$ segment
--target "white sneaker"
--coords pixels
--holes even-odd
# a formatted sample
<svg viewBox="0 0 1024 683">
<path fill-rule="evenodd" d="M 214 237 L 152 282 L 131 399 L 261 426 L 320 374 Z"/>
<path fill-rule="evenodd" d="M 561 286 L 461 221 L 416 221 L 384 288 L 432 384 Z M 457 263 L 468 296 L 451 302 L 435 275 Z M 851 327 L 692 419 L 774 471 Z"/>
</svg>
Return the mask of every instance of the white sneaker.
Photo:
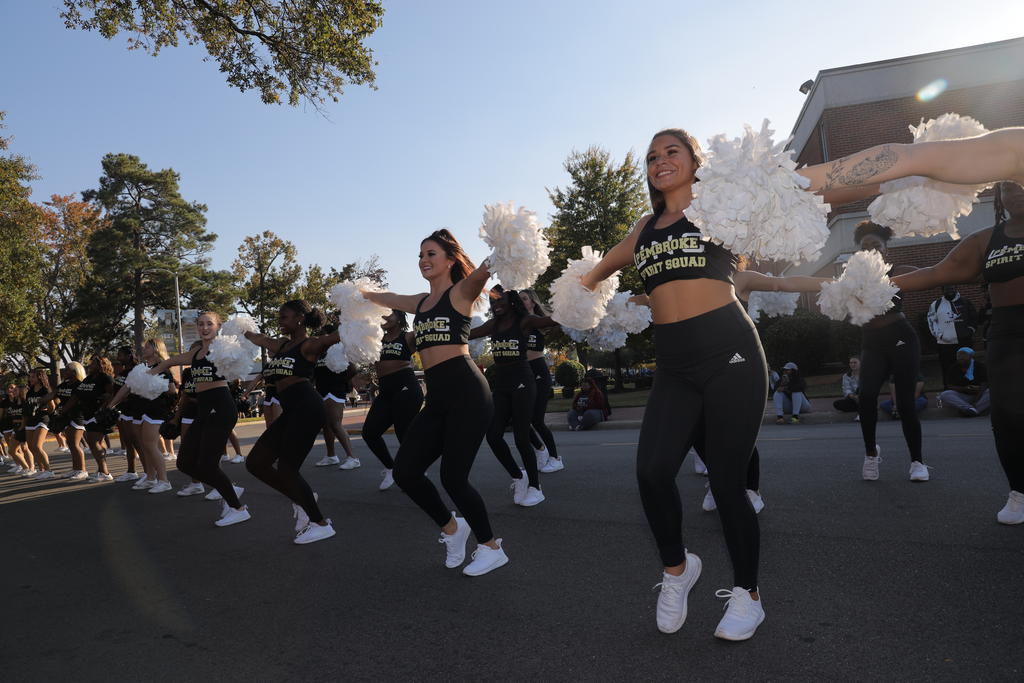
<svg viewBox="0 0 1024 683">
<path fill-rule="evenodd" d="M 214 501 L 222 500 L 221 494 L 215 489 L 211 489 L 209 493 L 203 499 Z M 245 489 L 242 487 L 233 484 L 233 488 L 235 492 L 237 497 L 241 496 Z"/>
<path fill-rule="evenodd" d="M 383 491 L 388 489 L 394 485 L 393 471 L 391 469 L 387 469 L 382 472 L 382 478 L 381 482 L 379 486 L 379 490 Z"/>
<path fill-rule="evenodd" d="M 107 473 L 96 472 L 87 480 L 93 483 L 100 483 L 113 482 L 113 476 Z"/>
<path fill-rule="evenodd" d="M 708 474 L 707 468 L 702 458 L 694 453 L 694 472 L 699 475 L 707 476 Z"/>
<path fill-rule="evenodd" d="M 308 524 L 294 539 L 294 544 L 306 544 L 329 538 L 335 535 L 335 531 L 332 524 L 331 520 L 327 519 L 326 524 L 322 525 L 314 523 Z"/>
<path fill-rule="evenodd" d="M 346 457 L 344 461 L 340 464 L 339 469 L 342 470 L 350 470 L 358 468 L 362 465 L 358 458 L 350 457 Z"/>
<path fill-rule="evenodd" d="M 140 477 L 137 473 L 133 472 L 126 472 L 121 475 L 115 479 L 116 482 L 120 482 L 135 481 L 140 479 Z"/>
<path fill-rule="evenodd" d="M 109 451 L 109 455 L 125 455 L 126 453 L 125 449 L 120 448 L 116 448 Z"/>
<path fill-rule="evenodd" d="M 22 470 L 21 466 L 15 463 L 8 468 L 7 472 L 16 474 L 21 472 L 20 471 Z"/>
<path fill-rule="evenodd" d="M 527 491 L 520 503 L 521 506 L 526 507 L 531 507 L 536 505 L 545 500 L 545 496 L 541 490 L 533 487 L 528 487 Z"/>
<path fill-rule="evenodd" d="M 469 576 L 480 576 L 500 567 L 508 563 L 509 559 L 502 548 L 502 539 L 495 539 L 499 547 L 495 549 L 485 545 L 478 545 L 476 550 L 472 553 L 472 561 L 463 568 L 463 574 Z"/>
<path fill-rule="evenodd" d="M 540 471 L 543 467 L 547 465 L 548 460 L 550 459 L 550 455 L 546 447 L 542 447 L 535 450 L 538 471 Z"/>
<path fill-rule="evenodd" d="M 521 477 L 517 479 L 513 479 L 510 488 L 512 492 L 514 504 L 521 505 L 523 500 L 526 495 L 529 484 L 525 470 L 521 470 Z"/>
<path fill-rule="evenodd" d="M 149 479 L 144 473 L 131 488 L 134 490 L 143 490 L 151 488 L 156 483 L 155 480 Z"/>
<path fill-rule="evenodd" d="M 174 455 L 168 452 L 165 452 L 161 454 L 165 461 L 173 460 L 175 457 Z"/>
<path fill-rule="evenodd" d="M 564 469 L 564 464 L 562 458 L 549 457 L 548 461 L 540 471 L 544 473 L 550 473 L 559 471 Z"/>
<path fill-rule="evenodd" d="M 167 481 L 157 481 L 149 488 L 148 493 L 152 494 L 156 494 L 166 492 L 172 490 L 172 485 Z"/>
<path fill-rule="evenodd" d="M 332 465 L 338 465 L 340 461 L 338 457 L 334 456 L 325 455 L 322 459 L 315 463 L 315 466 L 320 467 Z"/>
<path fill-rule="evenodd" d="M 293 504 L 293 516 L 296 521 L 294 527 L 295 534 L 302 532 L 310 523 L 310 519 L 308 515 L 302 507 L 294 503 Z M 314 499 L 318 502 L 318 493 L 314 492 Z"/>
<path fill-rule="evenodd" d="M 177 496 L 185 497 L 195 495 L 201 495 L 206 492 L 202 483 L 198 482 L 192 482 L 182 487 L 176 493 Z"/>
<path fill-rule="evenodd" d="M 446 545 L 446 557 L 445 564 L 447 568 L 455 568 L 461 565 L 465 557 L 465 546 L 471 531 L 470 527 L 467 521 L 463 518 L 455 516 L 455 511 L 452 514 L 456 522 L 457 526 L 456 532 L 451 535 L 441 532 L 439 542 Z"/>
<path fill-rule="evenodd" d="M 702 502 L 702 509 L 707 512 L 716 510 L 717 505 L 709 485 L 706 485 L 705 495 Z"/>
<path fill-rule="evenodd" d="M 45 470 L 40 472 L 33 478 L 36 480 L 46 480 L 55 478 L 54 473 L 50 470 Z"/>
<path fill-rule="evenodd" d="M 654 587 L 661 589 L 657 603 L 656 616 L 658 629 L 664 633 L 674 633 L 679 630 L 685 621 L 687 614 L 687 601 L 689 593 L 701 574 L 702 563 L 699 557 L 686 551 L 685 556 L 685 568 L 683 574 L 679 576 L 663 573 L 663 581 Z"/>
<path fill-rule="evenodd" d="M 909 475 L 910 481 L 924 482 L 929 480 L 929 476 L 928 467 L 919 461 L 912 461 L 910 466 Z"/>
<path fill-rule="evenodd" d="M 58 448 L 56 452 L 60 454 L 66 454 L 70 453 L 70 448 L 66 447 L 60 447 L 62 448 Z"/>
<path fill-rule="evenodd" d="M 874 481 L 879 479 L 879 464 L 881 460 L 881 448 L 876 443 L 876 457 L 865 456 L 862 468 L 862 479 L 866 481 Z"/>
<path fill-rule="evenodd" d="M 747 640 L 753 636 L 757 628 L 764 620 L 765 614 L 760 600 L 754 600 L 746 589 L 736 586 L 732 590 L 722 589 L 716 591 L 716 597 L 723 598 L 728 598 L 725 614 L 719 623 L 714 634 L 717 638 L 733 641 Z"/>
<path fill-rule="evenodd" d="M 213 523 L 219 527 L 225 527 L 249 520 L 251 516 L 246 505 L 238 509 L 232 508 L 224 501 L 222 512 L 220 518 Z"/>
<path fill-rule="evenodd" d="M 87 479 L 89 475 L 86 471 L 82 470 L 74 470 L 66 477 L 70 481 L 78 481 L 82 480 Z"/>
<path fill-rule="evenodd" d="M 226 459 L 229 464 L 243 464 L 245 461 L 245 457 L 237 454 Z"/>
<path fill-rule="evenodd" d="M 997 514 L 997 521 L 1002 524 L 1013 525 L 1024 523 L 1024 493 L 1011 490 L 1006 505 Z"/>
<path fill-rule="evenodd" d="M 32 477 L 39 473 L 34 467 L 23 471 L 19 475 L 26 478 Z"/>
<path fill-rule="evenodd" d="M 747 489 L 747 495 L 750 500 L 756 514 L 758 514 L 765 508 L 765 504 L 758 491 Z"/>
</svg>

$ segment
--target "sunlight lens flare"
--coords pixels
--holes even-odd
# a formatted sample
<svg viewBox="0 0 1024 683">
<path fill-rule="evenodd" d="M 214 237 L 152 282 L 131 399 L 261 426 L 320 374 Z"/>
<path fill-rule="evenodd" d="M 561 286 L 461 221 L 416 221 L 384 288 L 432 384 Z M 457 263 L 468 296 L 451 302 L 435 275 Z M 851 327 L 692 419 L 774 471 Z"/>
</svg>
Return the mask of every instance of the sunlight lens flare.
<svg viewBox="0 0 1024 683">
<path fill-rule="evenodd" d="M 916 94 L 916 100 L 923 102 L 928 102 L 934 99 L 947 89 L 948 85 L 946 80 L 940 78 L 928 84 L 920 89 Z"/>
</svg>

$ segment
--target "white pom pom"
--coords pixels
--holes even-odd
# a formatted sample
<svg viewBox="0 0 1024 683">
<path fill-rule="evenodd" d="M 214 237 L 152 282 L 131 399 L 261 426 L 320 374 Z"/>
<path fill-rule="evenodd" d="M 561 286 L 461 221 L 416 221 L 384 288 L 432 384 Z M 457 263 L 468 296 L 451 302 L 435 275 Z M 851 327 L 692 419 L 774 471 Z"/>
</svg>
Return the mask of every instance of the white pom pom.
<svg viewBox="0 0 1024 683">
<path fill-rule="evenodd" d="M 760 260 L 810 261 L 817 258 L 829 235 L 826 222 L 829 206 L 818 196 L 805 191 L 810 182 L 795 172 L 796 165 L 792 158 L 793 151 L 784 149 L 789 140 L 774 144 L 769 123 L 766 118 L 757 134 L 748 124 L 742 139 L 727 140 L 723 134 L 709 140 L 708 159 L 695 173 L 700 182 L 693 184 L 693 201 L 685 211 L 685 216 L 700 229 L 704 236 L 736 254 L 744 254 Z"/>
<path fill-rule="evenodd" d="M 577 343 L 587 343 L 589 330 L 581 330 L 565 326 L 561 326 L 564 333 Z"/>
<path fill-rule="evenodd" d="M 799 298 L 799 293 L 793 292 L 773 292 L 751 291 L 748 302 L 748 314 L 754 322 L 759 321 L 762 314 L 767 317 L 792 315 L 796 309 Z M 769 278 L 774 276 L 770 273 L 765 273 Z"/>
<path fill-rule="evenodd" d="M 236 336 L 241 337 L 247 332 L 258 333 L 259 329 L 255 320 L 250 316 L 243 314 L 238 314 L 223 323 L 220 329 L 220 334 L 227 336 Z"/>
<path fill-rule="evenodd" d="M 325 364 L 332 372 L 337 373 L 345 372 L 348 368 L 349 362 L 344 345 L 340 342 L 332 345 L 328 348 L 325 357 Z"/>
<path fill-rule="evenodd" d="M 601 282 L 593 292 L 583 287 L 580 279 L 601 261 L 601 252 L 596 252 L 589 246 L 583 246 L 581 259 L 569 259 L 567 266 L 552 284 L 550 290 L 551 294 L 552 318 L 561 324 L 580 330 L 588 330 L 596 326 L 605 315 L 606 307 L 618 286 L 618 274 L 614 275 Z"/>
<path fill-rule="evenodd" d="M 468 343 L 469 347 L 470 356 L 475 359 L 488 353 L 490 345 L 488 337 L 479 337 L 481 338 L 470 339 Z M 473 315 L 471 323 L 471 329 L 479 327 L 486 322 L 481 316 Z"/>
<path fill-rule="evenodd" d="M 849 317 L 851 324 L 862 325 L 875 317 L 884 313 L 893 307 L 892 298 L 900 290 L 890 282 L 887 274 L 890 268 L 878 252 L 872 250 L 855 252 L 845 265 L 842 275 L 836 280 L 822 283 L 818 301 L 820 308 L 825 315 L 834 320 L 843 320 Z"/>
<path fill-rule="evenodd" d="M 504 288 L 516 290 L 527 288 L 550 266 L 550 248 L 534 212 L 521 207 L 516 211 L 512 202 L 485 206 L 483 223 L 480 229 L 480 235 L 484 242 L 494 250 L 489 259 L 489 268 Z"/>
<path fill-rule="evenodd" d="M 606 314 L 595 328 L 581 331 L 577 329 L 563 327 L 563 331 L 575 341 L 587 344 L 595 349 L 603 351 L 613 351 L 626 345 L 628 334 L 640 333 L 651 324 L 651 309 L 646 306 L 639 306 L 630 302 L 631 292 L 621 292 L 615 294 L 607 305 Z"/>
<path fill-rule="evenodd" d="M 869 205 L 868 212 L 874 222 L 892 228 L 895 238 L 913 235 L 928 236 L 947 233 L 955 239 L 959 237 L 957 226 L 957 217 L 970 215 L 979 193 L 988 185 L 973 186 L 955 185 L 916 176 L 889 181 L 880 185 L 882 194 Z M 948 113 L 911 128 L 915 143 L 974 137 L 986 133 L 985 127 L 973 118 Z"/>
<path fill-rule="evenodd" d="M 169 383 L 165 377 L 158 375 L 153 375 L 149 374 L 149 369 L 145 364 L 141 363 L 133 368 L 129 373 L 124 383 L 132 393 L 149 400 L 155 399 L 167 391 Z"/>
<path fill-rule="evenodd" d="M 359 278 L 353 281 L 344 281 L 332 287 L 328 298 L 339 311 L 340 322 L 338 331 L 342 347 L 350 363 L 365 364 L 379 360 L 382 346 L 383 330 L 381 326 L 382 318 L 389 314 L 389 310 L 363 297 L 361 291 L 381 291 L 380 285 L 367 278 Z"/>
<path fill-rule="evenodd" d="M 241 336 L 221 334 L 211 342 L 207 356 L 216 367 L 218 373 L 230 381 L 237 379 L 244 380 L 249 379 L 258 372 L 259 348 Z"/>
</svg>

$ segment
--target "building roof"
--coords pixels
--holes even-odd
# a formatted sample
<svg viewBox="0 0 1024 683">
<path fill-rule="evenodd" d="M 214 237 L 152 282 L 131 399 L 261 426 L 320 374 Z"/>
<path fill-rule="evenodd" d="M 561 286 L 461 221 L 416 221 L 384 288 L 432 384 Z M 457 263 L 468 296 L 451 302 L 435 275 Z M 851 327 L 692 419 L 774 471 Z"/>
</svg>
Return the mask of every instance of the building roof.
<svg viewBox="0 0 1024 683">
<path fill-rule="evenodd" d="M 819 71 L 792 130 L 793 139 L 789 146 L 799 155 L 818 122 L 825 109 L 912 96 L 925 86 L 940 79 L 945 81 L 947 90 L 1017 80 L 1024 76 L 1024 37 L 990 43 L 836 68 Z"/>
</svg>

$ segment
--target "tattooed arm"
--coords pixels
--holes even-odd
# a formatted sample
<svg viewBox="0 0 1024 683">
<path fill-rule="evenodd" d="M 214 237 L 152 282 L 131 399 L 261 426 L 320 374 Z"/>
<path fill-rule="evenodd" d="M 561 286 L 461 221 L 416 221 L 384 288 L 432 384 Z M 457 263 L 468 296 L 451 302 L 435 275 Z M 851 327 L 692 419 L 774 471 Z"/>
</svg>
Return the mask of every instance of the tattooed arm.
<svg viewBox="0 0 1024 683">
<path fill-rule="evenodd" d="M 877 184 L 902 177 L 918 175 L 949 183 L 972 185 L 1008 180 L 1024 183 L 1024 127 L 1000 129 L 977 137 L 958 140 L 909 144 L 884 144 L 829 162 L 801 169 L 797 172 L 811 180 L 810 191 L 826 192 L 843 188 Z"/>
</svg>

